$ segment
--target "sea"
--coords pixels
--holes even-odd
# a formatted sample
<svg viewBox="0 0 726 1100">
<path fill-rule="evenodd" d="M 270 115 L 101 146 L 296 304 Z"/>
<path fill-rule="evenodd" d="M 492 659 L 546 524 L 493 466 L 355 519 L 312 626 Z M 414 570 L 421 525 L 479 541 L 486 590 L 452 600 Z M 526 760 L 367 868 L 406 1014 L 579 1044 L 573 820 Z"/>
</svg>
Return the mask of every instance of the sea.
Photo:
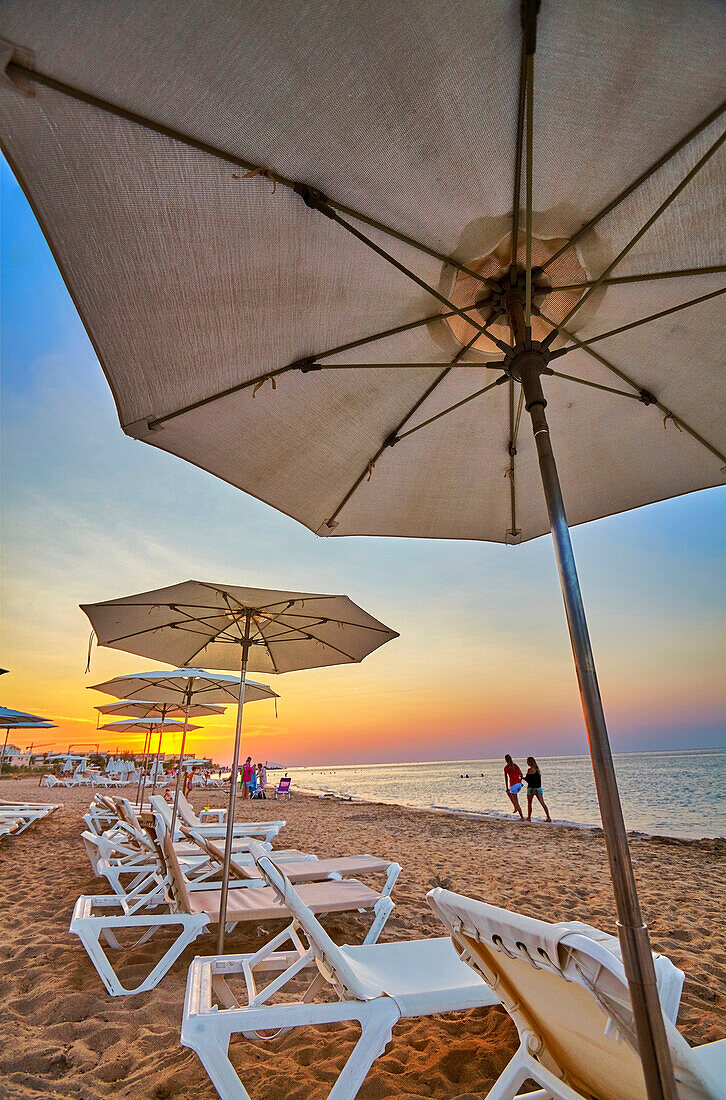
<svg viewBox="0 0 726 1100">
<path fill-rule="evenodd" d="M 626 825 L 628 831 L 684 838 L 726 837 L 726 749 L 620 753 L 614 759 Z M 292 768 L 287 770 L 299 788 L 361 801 L 513 819 L 512 808 L 504 790 L 503 760 L 483 759 L 479 760 Z M 601 824 L 589 756 L 538 757 L 543 783 L 543 794 L 555 822 L 583 827 Z M 544 820 L 542 808 L 534 799 L 533 819 Z M 520 792 L 520 802 L 526 815 L 526 800 Z M 524 759 L 517 761 L 524 772 L 526 767 Z"/>
</svg>

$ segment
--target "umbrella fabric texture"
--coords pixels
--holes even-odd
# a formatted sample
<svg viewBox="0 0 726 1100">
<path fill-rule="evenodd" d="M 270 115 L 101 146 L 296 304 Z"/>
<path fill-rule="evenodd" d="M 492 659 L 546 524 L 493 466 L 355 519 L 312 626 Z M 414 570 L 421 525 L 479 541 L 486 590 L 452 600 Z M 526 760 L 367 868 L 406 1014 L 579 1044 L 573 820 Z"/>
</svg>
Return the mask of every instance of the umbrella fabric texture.
<svg viewBox="0 0 726 1100">
<path fill-rule="evenodd" d="M 452 11 L 434 0 L 356 5 L 342 21 L 327 2 L 310 9 L 291 0 L 236 6 L 211 1 L 184 19 L 161 0 L 137 0 L 124 7 L 127 32 L 119 41 L 114 7 L 78 0 L 59 6 L 36 0 L 7 0 L 0 20 L 9 77 L 0 92 L 0 131 L 6 154 L 33 205 L 109 380 L 125 432 L 185 458 L 296 518 L 321 535 L 372 534 L 519 541 L 549 530 L 531 434 L 517 431 L 518 385 L 494 385 L 502 358 L 501 290 L 486 283 L 506 273 L 510 260 L 521 41 L 518 1 L 466 2 Z M 564 327 L 571 348 L 546 388 L 572 524 L 726 481 L 726 422 L 719 412 L 722 384 L 719 342 L 723 281 L 726 221 L 718 212 L 725 168 L 718 108 L 723 95 L 726 7 L 706 1 L 621 5 L 543 0 L 537 33 L 531 236 L 536 308 L 560 325 L 578 299 L 588 298 Z M 663 211 L 591 294 L 592 286 L 665 203 Z M 604 334 L 695 300 L 697 304 L 611 336 Z M 524 217 L 520 218 L 515 254 L 525 264 Z M 325 41 L 325 64 L 309 63 Z M 535 336 L 552 330 L 536 318 Z"/>
<path fill-rule="evenodd" d="M 326 595 L 217 585 L 191 580 L 156 590 L 94 604 L 81 605 L 90 620 L 100 644 L 155 659 L 185 664 L 195 657 L 217 669 L 239 668 L 245 616 L 251 615 L 247 668 L 254 672 L 277 673 L 358 661 L 398 635 L 343 595 Z M 195 679 L 199 670 L 178 670 Z"/>
</svg>

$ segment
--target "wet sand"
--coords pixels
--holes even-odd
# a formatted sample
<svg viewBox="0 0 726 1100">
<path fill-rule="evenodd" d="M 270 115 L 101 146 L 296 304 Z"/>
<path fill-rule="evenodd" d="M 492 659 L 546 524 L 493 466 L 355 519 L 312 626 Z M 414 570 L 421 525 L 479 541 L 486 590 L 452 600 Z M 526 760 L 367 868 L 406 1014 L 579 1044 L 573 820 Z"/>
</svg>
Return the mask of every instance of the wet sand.
<svg viewBox="0 0 726 1100">
<path fill-rule="evenodd" d="M 64 803 L 64 808 L 19 836 L 0 842 L 0 1019 L 0 1095 L 9 1100 L 36 1098 L 213 1098 L 217 1095 L 195 1055 L 178 1044 L 187 968 L 194 955 L 214 952 L 213 937 L 199 937 L 155 990 L 134 997 L 110 998 L 78 939 L 67 932 L 73 906 L 79 894 L 108 893 L 105 881 L 94 878 L 79 837 L 92 788 L 38 790 L 37 780 L 0 780 L 0 798 Z M 278 844 L 333 856 L 367 852 L 396 860 L 404 867 L 393 895 L 397 906 L 384 931 L 383 940 L 441 935 L 441 929 L 425 901 L 425 892 L 437 884 L 546 920 L 581 919 L 610 932 L 615 930 L 614 908 L 602 838 L 596 831 L 526 825 L 298 795 L 288 802 L 238 802 L 237 819 L 286 818 Z M 724 1006 L 726 999 L 726 841 L 634 838 L 632 847 L 641 897 L 654 945 L 686 973 L 678 1027 L 691 1043 L 712 1041 L 725 1035 Z M 386 1053 L 376 1062 L 359 1095 L 362 1100 L 430 1097 L 465 1100 L 483 1096 L 516 1048 L 516 1031 L 502 1009 L 485 1009 L 398 1024 Z M 351 1024 L 303 1030 L 265 1044 L 233 1039 L 231 1053 L 254 1100 L 321 1100 L 328 1093 L 358 1034 Z M 343 914 L 325 922 L 337 942 L 361 942 L 368 920 Z M 142 976 L 160 955 L 166 942 L 158 935 L 132 958 L 125 976 Z M 241 926 L 227 940 L 232 952 L 257 950 L 271 931 Z M 224 805 L 224 792 L 212 792 L 209 805 Z M 194 795 L 196 808 L 205 805 L 206 795 Z"/>
</svg>

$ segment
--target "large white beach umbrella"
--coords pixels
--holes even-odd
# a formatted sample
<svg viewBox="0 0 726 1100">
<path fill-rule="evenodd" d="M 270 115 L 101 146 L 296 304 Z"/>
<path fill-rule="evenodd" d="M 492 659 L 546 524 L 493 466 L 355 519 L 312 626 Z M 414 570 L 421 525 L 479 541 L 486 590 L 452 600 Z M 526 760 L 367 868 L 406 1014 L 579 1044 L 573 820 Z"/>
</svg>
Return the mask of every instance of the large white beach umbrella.
<svg viewBox="0 0 726 1100">
<path fill-rule="evenodd" d="M 630 4 L 545 0 L 537 27 L 538 0 L 463 0 L 454 7 L 429 0 L 337 6 L 280 0 L 235 6 L 212 0 L 184 14 L 158 0 L 129 0 L 120 34 L 116 8 L 87 1 L 6 0 L 0 20 L 9 77 L 0 93 L 2 145 L 41 223 L 107 375 L 125 432 L 195 463 L 293 516 L 321 535 L 364 534 L 483 539 L 516 543 L 553 530 L 586 718 L 649 1097 L 675 1094 L 648 943 L 637 897 L 549 429 L 555 439 L 571 522 L 578 523 L 726 481 L 726 432 L 720 339 L 726 223 L 722 213 L 726 7 L 711 0 Z M 518 430 L 524 407 L 533 421 L 533 434 Z"/>
<path fill-rule="evenodd" d="M 90 688 L 129 700 L 149 698 L 153 695 L 161 709 L 163 718 L 175 706 L 181 709 L 186 722 L 190 716 L 214 712 L 211 704 L 238 704 L 240 696 L 240 678 L 198 668 L 178 668 L 170 670 L 154 670 L 120 676 Z M 245 702 L 253 702 L 265 699 L 277 699 L 278 695 L 266 685 L 245 679 L 244 696 Z M 172 836 L 175 828 L 181 779 L 181 769 L 187 732 L 183 732 L 180 750 L 180 765 L 177 776 L 172 814 Z M 163 727 L 160 727 L 153 784 L 155 790 L 158 774 L 158 763 L 161 751 Z"/>
<path fill-rule="evenodd" d="M 247 696 L 247 671 L 277 673 L 360 661 L 398 635 L 344 595 L 317 594 L 222 585 L 191 580 L 167 587 L 93 604 L 81 605 L 91 622 L 99 644 L 184 666 L 177 671 L 194 683 L 198 677 L 202 694 L 209 672 L 187 667 L 196 658 L 216 669 L 241 668 L 236 688 L 238 708 L 230 783 L 217 945 L 220 954 L 223 946 L 243 712 Z M 213 700 L 230 691 L 229 677 L 222 677 L 208 687 L 207 699 Z M 174 690 L 175 675 L 169 672 L 166 685 L 161 681 L 155 684 L 154 693 Z M 265 687 L 253 683 L 250 695 L 261 697 Z M 178 774 L 175 802 L 176 809 L 180 778 Z"/>
</svg>

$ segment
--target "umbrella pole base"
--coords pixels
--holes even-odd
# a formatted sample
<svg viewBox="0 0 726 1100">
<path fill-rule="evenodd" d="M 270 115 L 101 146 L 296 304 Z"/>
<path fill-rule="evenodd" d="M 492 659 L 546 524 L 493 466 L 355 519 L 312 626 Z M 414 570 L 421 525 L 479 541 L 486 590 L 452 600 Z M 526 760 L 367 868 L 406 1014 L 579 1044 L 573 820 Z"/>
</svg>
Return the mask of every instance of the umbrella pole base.
<svg viewBox="0 0 726 1100">
<path fill-rule="evenodd" d="M 658 996 L 655 973 L 647 929 L 642 919 L 599 687 L 565 510 L 545 412 L 546 403 L 541 384 L 541 374 L 547 371 L 546 354 L 531 346 L 515 356 L 510 368 L 512 376 L 521 382 L 527 411 L 531 419 L 554 544 L 589 743 L 619 922 L 618 926 L 624 965 L 630 990 L 637 1038 L 649 1100 L 676 1100 L 676 1088 L 671 1057 Z"/>
</svg>

